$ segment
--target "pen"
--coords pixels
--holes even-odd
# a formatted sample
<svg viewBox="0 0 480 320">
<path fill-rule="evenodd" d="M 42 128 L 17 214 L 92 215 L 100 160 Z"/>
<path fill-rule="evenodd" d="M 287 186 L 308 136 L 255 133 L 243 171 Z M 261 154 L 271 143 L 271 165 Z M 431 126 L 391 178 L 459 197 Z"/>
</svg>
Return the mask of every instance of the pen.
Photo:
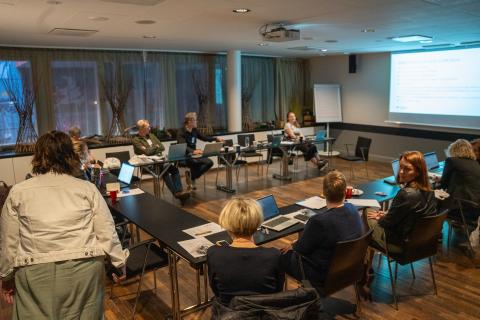
<svg viewBox="0 0 480 320">
<path fill-rule="evenodd" d="M 196 235 L 194 236 L 199 236 L 211 233 L 210 229 L 209 231 L 202 232 L 194 234 Z"/>
</svg>

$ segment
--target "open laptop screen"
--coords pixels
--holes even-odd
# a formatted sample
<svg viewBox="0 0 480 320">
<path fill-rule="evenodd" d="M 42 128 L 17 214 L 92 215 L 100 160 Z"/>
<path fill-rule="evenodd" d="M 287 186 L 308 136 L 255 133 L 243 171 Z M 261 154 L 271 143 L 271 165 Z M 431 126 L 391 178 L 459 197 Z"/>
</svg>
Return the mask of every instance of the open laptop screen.
<svg viewBox="0 0 480 320">
<path fill-rule="evenodd" d="M 395 160 L 393 160 L 392 163 L 391 162 L 394 178 L 395 179 L 397 179 L 399 171 L 399 160 L 397 159 Z"/>
<path fill-rule="evenodd" d="M 130 184 L 132 179 L 134 170 L 134 166 L 131 165 L 126 163 L 122 163 L 120 171 L 118 177 L 118 181 L 122 182 L 126 184 Z"/>
<path fill-rule="evenodd" d="M 435 169 L 439 167 L 439 164 L 437 156 L 435 152 L 430 152 L 425 154 L 424 153 L 424 158 L 427 168 L 427 170 L 430 170 Z"/>
<path fill-rule="evenodd" d="M 279 210 L 273 195 L 268 195 L 268 196 L 258 199 L 257 200 L 257 201 L 262 208 L 263 212 L 264 220 L 268 220 L 274 217 L 279 214 Z"/>
</svg>

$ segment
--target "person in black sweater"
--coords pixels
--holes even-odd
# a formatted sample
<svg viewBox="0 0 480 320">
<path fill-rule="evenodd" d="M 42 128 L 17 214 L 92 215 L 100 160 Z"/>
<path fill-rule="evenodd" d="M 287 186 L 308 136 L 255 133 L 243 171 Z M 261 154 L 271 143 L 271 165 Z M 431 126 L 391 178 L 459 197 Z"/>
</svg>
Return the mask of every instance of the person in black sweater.
<svg viewBox="0 0 480 320">
<path fill-rule="evenodd" d="M 177 137 L 178 143 L 187 143 L 187 154 L 194 155 L 202 154 L 202 150 L 198 149 L 197 148 L 196 144 L 198 139 L 199 140 L 210 142 L 216 141 L 221 142 L 225 140 L 218 137 L 208 137 L 199 132 L 197 128 L 197 116 L 195 112 L 190 112 L 185 115 L 184 126 L 178 131 L 178 135 Z M 213 161 L 208 158 L 191 158 L 186 161 L 186 166 L 190 168 L 190 172 L 186 174 L 187 183 L 191 189 L 195 189 L 195 180 L 199 178 L 213 166 Z"/>
<path fill-rule="evenodd" d="M 474 153 L 476 157 L 477 162 L 480 164 L 480 138 L 478 139 L 473 140 L 470 142 L 473 148 Z"/>
<path fill-rule="evenodd" d="M 372 240 L 373 246 L 385 247 L 385 235 L 388 241 L 388 251 L 399 253 L 402 251 L 402 245 L 417 222 L 420 218 L 437 214 L 436 198 L 430 186 L 425 162 L 422 153 L 417 151 L 407 151 L 400 156 L 399 163 L 399 171 L 397 179 L 401 185 L 401 188 L 396 195 L 388 212 L 380 211 L 370 211 L 368 214 L 368 225 L 373 229 Z"/>
<path fill-rule="evenodd" d="M 216 297 L 221 304 L 228 305 L 231 299 L 236 296 L 276 293 L 282 291 L 285 279 L 285 275 L 280 266 L 280 252 L 274 248 L 257 247 L 253 241 L 253 235 L 261 224 L 263 220 L 262 210 L 255 200 L 247 198 L 236 198 L 229 201 L 223 209 L 219 217 L 219 224 L 228 231 L 233 240 L 231 245 L 223 246 L 218 244 L 209 248 L 207 254 L 208 273 L 210 286 Z"/>
<path fill-rule="evenodd" d="M 450 157 L 446 159 L 444 168 L 440 182 L 440 187 L 451 195 L 440 206 L 451 209 L 448 214 L 451 217 L 460 219 L 458 205 L 454 200 L 458 198 L 480 203 L 480 164 L 477 162 L 473 147 L 467 140 L 459 139 L 449 146 L 448 152 Z M 480 213 L 478 208 L 465 206 L 463 211 L 467 220 L 477 220 Z"/>
<path fill-rule="evenodd" d="M 299 263 L 300 255 L 303 257 L 302 262 L 306 279 L 309 280 L 314 287 L 323 287 L 334 251 L 337 242 L 354 239 L 360 237 L 364 232 L 364 226 L 359 213 L 353 205 L 344 202 L 345 198 L 346 182 L 344 175 L 337 171 L 331 171 L 325 177 L 323 183 L 323 190 L 327 203 L 326 209 L 318 213 L 309 219 L 305 226 L 304 231 L 297 241 L 286 247 L 281 250 L 283 254 L 281 258 L 282 266 L 287 273 L 298 280 L 302 280 L 302 275 Z"/>
</svg>

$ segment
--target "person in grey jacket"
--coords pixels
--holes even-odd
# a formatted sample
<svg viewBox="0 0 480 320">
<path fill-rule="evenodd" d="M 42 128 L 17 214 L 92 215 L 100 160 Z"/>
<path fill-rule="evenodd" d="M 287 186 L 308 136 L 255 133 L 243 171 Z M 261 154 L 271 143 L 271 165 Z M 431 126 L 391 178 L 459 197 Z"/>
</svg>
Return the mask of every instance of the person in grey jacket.
<svg viewBox="0 0 480 320">
<path fill-rule="evenodd" d="M 14 303 L 12 319 L 103 319 L 104 273 L 104 255 L 108 256 L 112 264 L 125 275 L 125 266 L 129 251 L 121 247 L 108 206 L 95 185 L 72 176 L 81 163 L 75 153 L 70 138 L 64 132 L 52 131 L 41 136 L 36 144 L 32 164 L 34 177 L 13 186 L 5 203 L 0 218 L 0 278 L 2 282 L 1 297 L 8 303 Z"/>
</svg>

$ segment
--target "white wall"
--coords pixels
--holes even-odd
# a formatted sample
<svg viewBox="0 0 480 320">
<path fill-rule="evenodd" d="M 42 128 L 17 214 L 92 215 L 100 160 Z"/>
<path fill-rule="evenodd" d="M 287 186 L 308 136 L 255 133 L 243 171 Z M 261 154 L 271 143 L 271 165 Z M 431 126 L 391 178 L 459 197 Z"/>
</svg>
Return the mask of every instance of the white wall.
<svg viewBox="0 0 480 320">
<path fill-rule="evenodd" d="M 348 123 L 392 127 L 401 127 L 398 125 L 384 122 L 388 119 L 390 64 L 390 53 L 376 53 L 372 54 L 357 55 L 357 71 L 354 75 L 348 73 L 348 55 L 316 57 L 309 60 L 312 83 L 318 84 L 341 84 L 341 95 L 343 122 Z M 399 153 L 408 150 L 417 150 L 425 152 L 436 151 L 439 157 L 443 157 L 443 150 L 451 141 L 424 139 L 420 136 L 416 138 L 366 132 L 359 132 L 347 130 L 335 130 L 333 133 L 337 139 L 335 146 L 336 150 L 345 151 L 344 143 L 355 143 L 359 135 L 372 138 L 371 157 L 376 160 L 385 161 L 398 157 Z M 448 128 L 441 128 L 406 125 L 402 125 L 401 128 L 411 128 L 438 131 L 473 134 L 480 134 L 480 130 L 467 130 Z M 321 118 L 316 120 L 321 123 Z"/>
</svg>

